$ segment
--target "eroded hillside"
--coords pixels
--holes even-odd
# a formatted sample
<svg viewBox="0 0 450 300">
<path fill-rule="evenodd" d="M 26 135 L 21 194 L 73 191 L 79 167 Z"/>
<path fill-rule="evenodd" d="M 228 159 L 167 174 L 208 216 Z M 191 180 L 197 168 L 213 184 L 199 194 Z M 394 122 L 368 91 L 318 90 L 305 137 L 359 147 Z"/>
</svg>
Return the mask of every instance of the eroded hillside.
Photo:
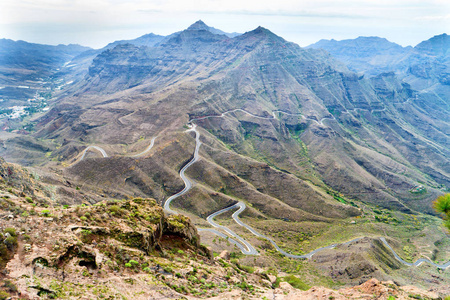
<svg viewBox="0 0 450 300">
<path fill-rule="evenodd" d="M 381 282 L 371 280 L 357 287 L 337 290 L 321 287 L 310 288 L 310 282 L 330 286 L 329 278 L 318 275 L 316 267 L 294 260 L 280 264 L 283 269 L 267 266 L 250 266 L 249 260 L 234 252 L 224 251 L 219 255 L 201 244 L 197 230 L 188 218 L 181 215 L 166 216 L 154 199 L 104 200 L 93 205 L 79 205 L 71 206 L 58 204 L 40 191 L 49 186 L 40 183 L 28 170 L 1 162 L 0 203 L 0 267 L 3 271 L 0 275 L 0 297 L 16 299 L 150 299 L 196 299 L 200 298 L 223 299 L 237 298 L 246 299 L 282 299 L 328 297 L 339 299 L 371 299 L 375 293 L 379 297 L 395 296 L 399 299 L 409 299 L 420 296 L 426 299 L 437 299 L 440 294 L 409 286 L 400 286 L 391 281 Z M 371 268 L 378 269 L 372 265 L 350 269 L 351 264 L 346 264 L 346 272 L 354 276 Z M 302 275 L 293 275 L 295 267 L 304 270 Z M 318 262 L 333 254 L 329 253 L 317 257 Z M 373 243 L 367 240 L 359 243 L 359 247 Z"/>
</svg>

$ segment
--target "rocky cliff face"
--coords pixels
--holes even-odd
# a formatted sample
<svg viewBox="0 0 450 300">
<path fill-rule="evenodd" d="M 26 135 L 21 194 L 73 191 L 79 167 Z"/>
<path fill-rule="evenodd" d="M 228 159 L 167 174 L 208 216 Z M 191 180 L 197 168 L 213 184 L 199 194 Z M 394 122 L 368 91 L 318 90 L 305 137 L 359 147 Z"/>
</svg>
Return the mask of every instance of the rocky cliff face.
<svg viewBox="0 0 450 300">
<path fill-rule="evenodd" d="M 94 206 L 63 207 L 55 204 L 51 199 L 43 200 L 29 191 L 25 194 L 17 183 L 22 179 L 15 175 L 15 180 L 9 188 L 5 182 L 1 183 L 0 234 L 0 266 L 2 270 L 0 279 L 6 288 L 0 289 L 1 298 L 9 295 L 29 299 L 36 299 L 44 297 L 69 299 L 81 297 L 95 297 L 101 294 L 105 297 L 123 294 L 130 298 L 135 291 L 124 286 L 141 280 L 145 277 L 153 277 L 153 273 L 163 277 L 168 275 L 173 276 L 171 267 L 164 265 L 168 253 L 174 253 L 186 259 L 187 255 L 209 262 L 212 257 L 208 249 L 200 245 L 197 231 L 188 218 L 181 215 L 166 216 L 154 200 L 137 198 L 131 200 L 99 202 Z M 158 293 L 152 285 L 144 289 L 145 298 Z M 2 174 L 5 180 L 13 174 Z M 31 188 L 40 188 L 32 183 Z M 8 168 L 13 168 L 8 165 L 2 164 Z"/>
</svg>

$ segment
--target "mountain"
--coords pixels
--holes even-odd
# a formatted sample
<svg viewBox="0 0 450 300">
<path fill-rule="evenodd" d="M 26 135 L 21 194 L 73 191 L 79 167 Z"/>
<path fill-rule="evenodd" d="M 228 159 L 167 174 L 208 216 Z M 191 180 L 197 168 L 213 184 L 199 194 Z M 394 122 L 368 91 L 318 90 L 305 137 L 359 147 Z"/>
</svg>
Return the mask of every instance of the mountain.
<svg viewBox="0 0 450 300">
<path fill-rule="evenodd" d="M 53 154 L 61 156 L 77 143 L 88 141 L 112 145 L 136 143 L 135 136 L 152 136 L 170 127 L 187 121 L 186 111 L 190 117 L 212 115 L 239 108 L 258 115 L 272 116 L 272 111 L 281 110 L 301 117 L 279 114 L 274 125 L 270 125 L 264 120 L 249 119 L 242 123 L 241 116 L 235 116 L 237 123 L 230 123 L 227 118 L 202 121 L 201 125 L 215 134 L 218 139 L 227 144 L 238 154 L 261 159 L 273 166 L 320 185 L 326 185 L 347 195 L 389 207 L 430 211 L 429 200 L 436 196 L 441 185 L 448 186 L 448 116 L 429 106 L 425 100 L 390 74 L 384 74 L 369 80 L 353 74 L 319 51 L 304 49 L 277 36 L 262 27 L 233 38 L 198 29 L 198 23 L 153 47 L 145 47 L 125 44 L 103 51 L 93 61 L 85 78 L 67 90 L 73 96 L 63 97 L 39 123 L 36 137 L 59 140 L 63 146 Z M 411 191 L 415 186 L 427 184 L 429 193 L 411 201 Z M 136 124 L 152 124 L 151 129 L 136 130 Z M 304 142 L 308 148 L 309 154 L 300 155 Z M 393 172 L 392 165 L 405 170 L 403 174 Z M 439 119 L 427 115 L 424 108 L 430 113 L 441 114 Z M 416 97 L 418 101 L 411 106 L 406 104 Z M 430 179 L 424 179 L 422 172 L 428 174 Z M 92 109 L 103 113 L 92 115 Z M 64 146 L 64 139 L 73 141 Z M 279 150 L 267 152 L 266 148 Z"/>
<path fill-rule="evenodd" d="M 53 46 L 29 43 L 24 41 L 15 41 L 7 39 L 0 39 L 0 119 L 11 118 L 16 119 L 18 116 L 13 111 L 23 107 L 28 107 L 28 110 L 38 110 L 45 107 L 45 101 L 51 97 L 51 90 L 63 84 L 61 81 L 57 83 L 52 81 L 51 76 L 57 72 L 62 66 L 80 53 L 90 49 L 79 45 L 63 45 Z M 2 124 L 2 128 L 7 128 L 12 127 L 11 124 Z M 22 110 L 19 110 L 22 115 L 26 113 Z"/>
<path fill-rule="evenodd" d="M 286 41 L 261 27 L 232 39 L 206 31 L 188 28 L 157 46 L 149 48 L 126 44 L 104 51 L 95 58 L 84 80 L 73 86 L 75 96 L 64 98 L 64 103 L 76 102 L 77 108 L 70 106 L 57 113 L 59 105 L 46 117 L 45 124 L 36 134 L 41 137 L 91 140 L 106 144 L 135 143 L 134 137 L 128 134 L 135 130 L 135 124 L 146 123 L 153 125 L 151 130 L 138 131 L 135 136 L 152 136 L 178 122 L 186 122 L 186 111 L 192 117 L 218 114 L 238 108 L 260 115 L 270 116 L 274 110 L 283 110 L 302 118 L 280 114 L 276 125 L 267 126 L 266 121 L 250 119 L 232 126 L 226 118 L 201 124 L 240 154 L 258 158 L 268 148 L 279 149 L 262 156 L 269 164 L 320 185 L 325 184 L 348 195 L 387 206 L 405 209 L 404 203 L 410 202 L 413 209 L 432 211 L 423 204 L 435 196 L 440 185 L 448 186 L 448 117 L 422 101 L 422 97 L 412 106 L 406 105 L 416 94 L 390 74 L 383 74 L 371 80 L 367 80 L 346 70 L 319 51 L 306 50 Z M 429 195 L 411 201 L 411 189 L 424 183 L 428 185 Z M 94 108 L 99 111 L 107 108 L 106 119 L 85 117 Z M 309 163 L 299 165 L 305 158 L 291 153 L 303 153 L 302 142 L 309 148 Z M 78 115 L 69 122 L 64 121 L 67 109 Z M 423 109 L 443 116 L 439 119 L 424 116 Z M 392 171 L 392 164 L 406 171 L 407 176 Z M 87 124 L 89 131 L 77 131 L 81 124 Z M 424 178 L 415 168 L 429 175 L 431 181 Z M 112 112 L 106 99 L 114 99 Z M 115 93 L 136 99 L 131 102 Z M 305 168 L 314 175 L 304 175 Z M 183 100 L 184 95 L 189 95 L 190 101 Z M 140 112 L 147 106 L 147 115 Z M 110 122 L 110 117 L 117 118 L 117 122 Z M 134 116 L 132 120 L 126 121 L 130 115 Z M 216 128 L 230 127 L 224 131 Z M 300 144 L 292 136 L 300 138 Z M 66 146 L 56 152 L 63 152 Z"/>
<path fill-rule="evenodd" d="M 70 70 L 65 70 L 65 75 L 69 75 L 73 76 L 75 72 L 82 77 L 85 71 L 90 67 L 95 57 L 105 51 L 113 48 L 119 45 L 130 44 L 138 47 L 143 46 L 152 47 L 169 41 L 175 37 L 177 37 L 183 32 L 177 32 L 167 36 L 156 35 L 152 33 L 147 34 L 132 40 L 121 40 L 113 42 L 100 49 L 91 51 L 87 51 L 74 58 L 70 64 L 73 68 Z M 223 35 L 229 37 L 234 37 L 240 34 L 238 33 L 227 33 L 215 28 L 207 26 L 203 21 L 199 20 L 190 26 L 186 31 L 193 32 L 207 31 L 215 35 Z M 80 77 L 75 77 L 75 79 L 80 79 Z M 73 66 L 77 66 L 74 69 Z"/>
<path fill-rule="evenodd" d="M 449 54 L 450 42 L 450 38 L 447 34 L 443 33 L 445 34 L 438 35 L 431 38 L 418 44 L 415 48 L 419 51 L 427 53 L 430 55 L 439 56 L 448 56 Z"/>
<path fill-rule="evenodd" d="M 448 47 L 450 39 L 447 34 L 442 34 L 420 43 L 414 47 L 401 47 L 401 46 L 378 37 L 360 37 L 356 39 L 339 41 L 331 40 L 322 40 L 307 47 L 316 49 L 320 48 L 326 50 L 332 55 L 346 64 L 352 71 L 361 72 L 370 76 L 378 75 L 384 72 L 395 72 L 402 79 L 411 84 L 413 88 L 420 91 L 428 89 L 435 90 L 438 95 L 445 97 L 449 90 L 446 86 L 449 84 L 449 71 L 448 69 L 449 57 Z"/>
<path fill-rule="evenodd" d="M 448 275 L 429 265 L 424 269 L 407 266 L 396 258 L 380 237 L 386 238 L 393 249 L 409 262 L 426 256 L 434 262 L 449 261 L 444 234 L 430 204 L 437 196 L 448 191 L 450 186 L 449 143 L 450 123 L 447 100 L 434 93 L 417 90 L 396 72 L 385 72 L 372 76 L 354 72 L 323 49 L 302 48 L 261 27 L 234 37 L 212 32 L 199 21 L 185 30 L 172 34 L 151 46 L 120 43 L 97 54 L 84 53 L 83 68 L 65 68 L 61 78 L 76 78 L 72 84 L 65 86 L 49 104 L 51 109 L 32 120 L 33 128 L 27 136 L 19 133 L 4 139 L 0 152 L 7 160 L 27 165 L 50 175 L 42 176 L 43 182 L 55 186 L 54 200 L 60 205 L 72 195 L 74 203 L 96 204 L 101 198 L 110 199 L 152 198 L 162 205 L 169 202 L 170 209 L 188 215 L 196 226 L 203 229 L 199 233 L 202 240 L 217 252 L 228 249 L 240 263 L 262 268 L 274 266 L 286 274 L 304 272 L 310 284 L 328 280 L 330 286 L 336 288 L 338 281 L 353 286 L 374 277 L 406 284 L 412 281 L 428 289 L 433 288 L 445 293 L 440 281 L 448 280 Z M 237 239 L 230 231 L 245 240 L 260 253 L 260 260 L 244 254 L 231 241 Z M 311 260 L 303 262 L 297 258 L 318 248 L 341 243 L 335 250 L 326 249 Z M 380 39 L 380 54 L 393 48 L 400 55 L 404 49 Z M 225 236 L 218 236 L 210 231 L 214 217 L 221 227 L 216 227 Z M 424 281 L 432 276 L 437 282 Z"/>
<path fill-rule="evenodd" d="M 359 38 L 339 41 L 333 40 L 321 40 L 314 44 L 308 46 L 307 48 L 320 49 L 324 49 L 339 60 L 343 62 L 354 72 L 360 72 L 371 76 L 380 74 L 384 72 L 388 72 L 393 71 L 394 65 L 397 70 L 402 60 L 412 51 L 412 47 L 403 47 L 397 44 L 391 42 L 384 38 L 376 37 L 357 37 Z M 407 69 L 407 66 L 402 67 Z"/>
<path fill-rule="evenodd" d="M 0 66 L 2 71 L 0 74 L 0 84 L 13 84 L 16 82 L 24 82 L 27 80 L 33 80 L 50 75 L 52 71 L 70 60 L 74 57 L 82 52 L 89 50 L 90 48 L 77 45 L 63 45 L 53 46 L 29 43 L 22 41 L 15 41 L 7 39 L 0 39 Z"/>
<path fill-rule="evenodd" d="M 234 32 L 232 33 L 228 33 L 223 31 L 219 29 L 214 28 L 207 25 L 201 20 L 200 20 L 190 25 L 187 30 L 203 30 L 208 31 L 214 34 L 221 35 L 225 35 L 228 37 L 232 38 L 237 36 L 241 34 L 239 33 Z"/>
</svg>

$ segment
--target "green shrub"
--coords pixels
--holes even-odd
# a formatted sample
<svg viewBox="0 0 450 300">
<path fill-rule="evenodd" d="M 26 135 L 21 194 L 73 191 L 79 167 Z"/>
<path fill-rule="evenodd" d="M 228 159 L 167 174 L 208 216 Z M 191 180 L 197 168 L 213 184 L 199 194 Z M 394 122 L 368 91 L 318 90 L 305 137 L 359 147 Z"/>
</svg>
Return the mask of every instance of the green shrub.
<svg viewBox="0 0 450 300">
<path fill-rule="evenodd" d="M 16 230 L 15 228 L 9 227 L 7 228 L 5 228 L 4 231 L 5 234 L 8 233 L 12 236 L 16 236 L 17 235 Z"/>
<path fill-rule="evenodd" d="M 0 290 L 0 300 L 5 300 L 11 297 L 10 294 L 4 291 Z"/>
<path fill-rule="evenodd" d="M 133 260 L 129 260 L 129 262 L 125 264 L 125 267 L 130 268 L 134 268 L 138 266 L 140 264 L 137 261 Z"/>
<path fill-rule="evenodd" d="M 25 200 L 29 203 L 33 203 L 33 201 L 31 197 L 25 197 Z"/>
<path fill-rule="evenodd" d="M 113 205 L 109 207 L 109 212 L 110 210 L 111 214 L 118 216 L 121 216 L 123 214 L 123 210 L 117 205 Z"/>
<path fill-rule="evenodd" d="M 130 260 L 129 263 L 133 265 L 134 266 L 136 266 L 140 264 L 138 262 L 134 260 Z"/>
<path fill-rule="evenodd" d="M 47 209 L 41 211 L 41 215 L 46 216 L 44 217 L 49 217 L 51 215 L 49 210 Z"/>
<path fill-rule="evenodd" d="M 12 249 L 17 245 L 17 238 L 14 236 L 10 236 L 8 237 L 4 240 L 4 244 L 11 250 Z"/>
<path fill-rule="evenodd" d="M 15 284 L 9 280 L 4 280 L 4 287 L 8 289 L 9 292 L 14 292 L 14 293 L 18 291 L 18 290 Z"/>
<path fill-rule="evenodd" d="M 284 277 L 284 281 L 288 282 L 289 284 L 295 288 L 305 291 L 309 289 L 311 287 L 309 286 L 300 280 L 300 279 L 293 275 L 289 275 L 289 276 Z"/>
<path fill-rule="evenodd" d="M 237 267 L 243 271 L 247 272 L 248 273 L 252 273 L 254 272 L 254 268 L 253 267 L 239 264 L 237 264 Z"/>
</svg>

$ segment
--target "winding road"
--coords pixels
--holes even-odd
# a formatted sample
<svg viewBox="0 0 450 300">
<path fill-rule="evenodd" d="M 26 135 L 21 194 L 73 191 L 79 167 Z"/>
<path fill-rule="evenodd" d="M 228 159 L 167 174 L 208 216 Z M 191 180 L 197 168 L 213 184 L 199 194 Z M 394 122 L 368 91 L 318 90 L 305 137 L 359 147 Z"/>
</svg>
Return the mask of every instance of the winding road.
<svg viewBox="0 0 450 300">
<path fill-rule="evenodd" d="M 258 251 L 248 242 L 225 226 L 220 225 L 213 220 L 214 218 L 215 217 L 228 211 L 235 208 L 238 204 L 243 204 L 245 210 L 245 204 L 241 202 L 239 202 L 239 203 L 229 207 L 225 208 L 214 213 L 207 217 L 207 222 L 213 226 L 217 228 L 219 228 L 225 231 L 226 232 L 235 239 L 237 239 L 243 246 L 244 244 L 247 249 L 247 250 L 242 252 L 245 254 L 250 255 L 259 255 Z"/>
<path fill-rule="evenodd" d="M 173 214 L 177 214 L 175 211 L 170 208 L 170 203 L 176 198 L 183 195 L 191 189 L 192 185 L 191 181 L 188 178 L 185 174 L 186 169 L 187 169 L 199 159 L 199 154 L 198 156 L 200 145 L 201 145 L 200 138 L 200 134 L 196 129 L 196 125 L 195 124 L 191 125 L 190 124 L 190 129 L 186 130 L 186 132 L 194 131 L 196 135 L 196 144 L 193 157 L 179 172 L 180 176 L 184 182 L 185 186 L 181 191 L 173 195 L 166 200 L 164 206 L 164 210 L 165 210 L 169 213 Z"/>
<path fill-rule="evenodd" d="M 327 249 L 332 249 L 340 245 L 348 245 L 364 238 L 362 236 L 340 244 L 334 244 L 316 249 L 306 254 L 300 255 L 295 255 L 288 253 L 283 250 L 270 238 L 261 234 L 250 226 L 242 222 L 239 218 L 239 214 L 243 212 L 246 208 L 245 202 L 239 201 L 238 203 L 218 211 L 207 217 L 207 222 L 214 227 L 225 231 L 227 235 L 215 229 L 205 228 L 198 228 L 199 231 L 206 231 L 211 232 L 223 238 L 234 244 L 241 250 L 243 254 L 250 255 L 259 255 L 258 251 L 248 242 L 230 229 L 215 222 L 213 218 L 234 209 L 239 209 L 231 215 L 233 219 L 239 225 L 244 227 L 256 236 L 265 239 L 271 243 L 278 252 L 288 257 L 298 259 L 310 259 L 314 254 Z M 176 214 L 176 212 L 169 207 L 172 201 L 188 192 L 192 187 L 192 183 L 185 174 L 186 170 L 199 159 L 199 150 L 201 145 L 200 138 L 200 132 L 196 130 L 197 125 L 192 122 L 208 118 L 223 117 L 227 114 L 238 111 L 243 112 L 251 116 L 262 119 L 276 119 L 275 113 L 277 112 L 292 115 L 297 115 L 281 111 L 274 111 L 271 117 L 263 117 L 255 115 L 241 109 L 235 109 L 223 113 L 220 115 L 207 116 L 191 119 L 188 123 L 189 128 L 186 132 L 195 131 L 196 144 L 193 157 L 180 171 L 180 175 L 186 186 L 179 192 L 173 195 L 166 200 L 164 204 L 164 210 L 169 213 Z M 388 243 L 384 237 L 379 237 L 383 243 L 393 254 L 398 261 L 407 266 L 419 266 L 423 263 L 427 263 L 440 269 L 447 269 L 450 265 L 450 261 L 444 264 L 437 264 L 427 259 L 421 258 L 413 263 L 408 262 L 402 259 Z M 330 117 L 324 117 L 319 121 L 311 118 L 307 118 L 323 126 L 323 119 L 333 119 Z"/>
<path fill-rule="evenodd" d="M 96 150 L 100 152 L 104 158 L 108 157 L 108 156 L 105 150 L 102 148 L 98 146 L 96 146 L 90 145 L 83 150 L 82 155 L 74 164 L 75 164 L 83 160 L 88 150 L 92 150 L 90 149 Z M 134 155 L 130 155 L 129 157 L 139 157 L 147 153 L 153 148 L 155 140 L 158 137 L 156 136 L 152 138 L 149 146 L 143 151 L 139 153 Z"/>
<path fill-rule="evenodd" d="M 153 148 L 155 140 L 156 140 L 157 136 L 156 136 L 152 138 L 149 146 L 143 151 L 137 154 L 129 156 L 132 157 L 139 157 L 147 153 L 148 152 Z"/>
<path fill-rule="evenodd" d="M 327 119 L 334 120 L 334 116 L 330 115 L 331 116 L 326 116 L 318 120 L 314 117 L 307 117 L 299 113 L 295 113 L 295 114 L 280 110 L 274 110 L 271 115 L 267 117 L 261 116 L 256 115 L 242 109 L 234 109 L 222 113 L 219 115 L 213 115 L 200 117 L 191 119 L 189 122 L 190 124 L 195 121 L 211 118 L 219 118 L 224 117 L 228 114 L 237 112 L 241 112 L 258 119 L 270 120 L 277 119 L 276 117 L 276 113 L 281 113 L 287 115 L 293 116 L 297 116 L 303 118 L 303 119 L 312 121 L 318 124 L 319 125 L 324 126 L 323 121 Z"/>
<path fill-rule="evenodd" d="M 81 157 L 79 160 L 79 161 L 83 160 L 88 150 L 93 149 L 99 151 L 102 155 L 104 157 L 108 157 L 107 152 L 106 154 L 105 150 L 100 147 L 96 146 L 87 146 L 89 147 L 85 148 Z"/>
</svg>

